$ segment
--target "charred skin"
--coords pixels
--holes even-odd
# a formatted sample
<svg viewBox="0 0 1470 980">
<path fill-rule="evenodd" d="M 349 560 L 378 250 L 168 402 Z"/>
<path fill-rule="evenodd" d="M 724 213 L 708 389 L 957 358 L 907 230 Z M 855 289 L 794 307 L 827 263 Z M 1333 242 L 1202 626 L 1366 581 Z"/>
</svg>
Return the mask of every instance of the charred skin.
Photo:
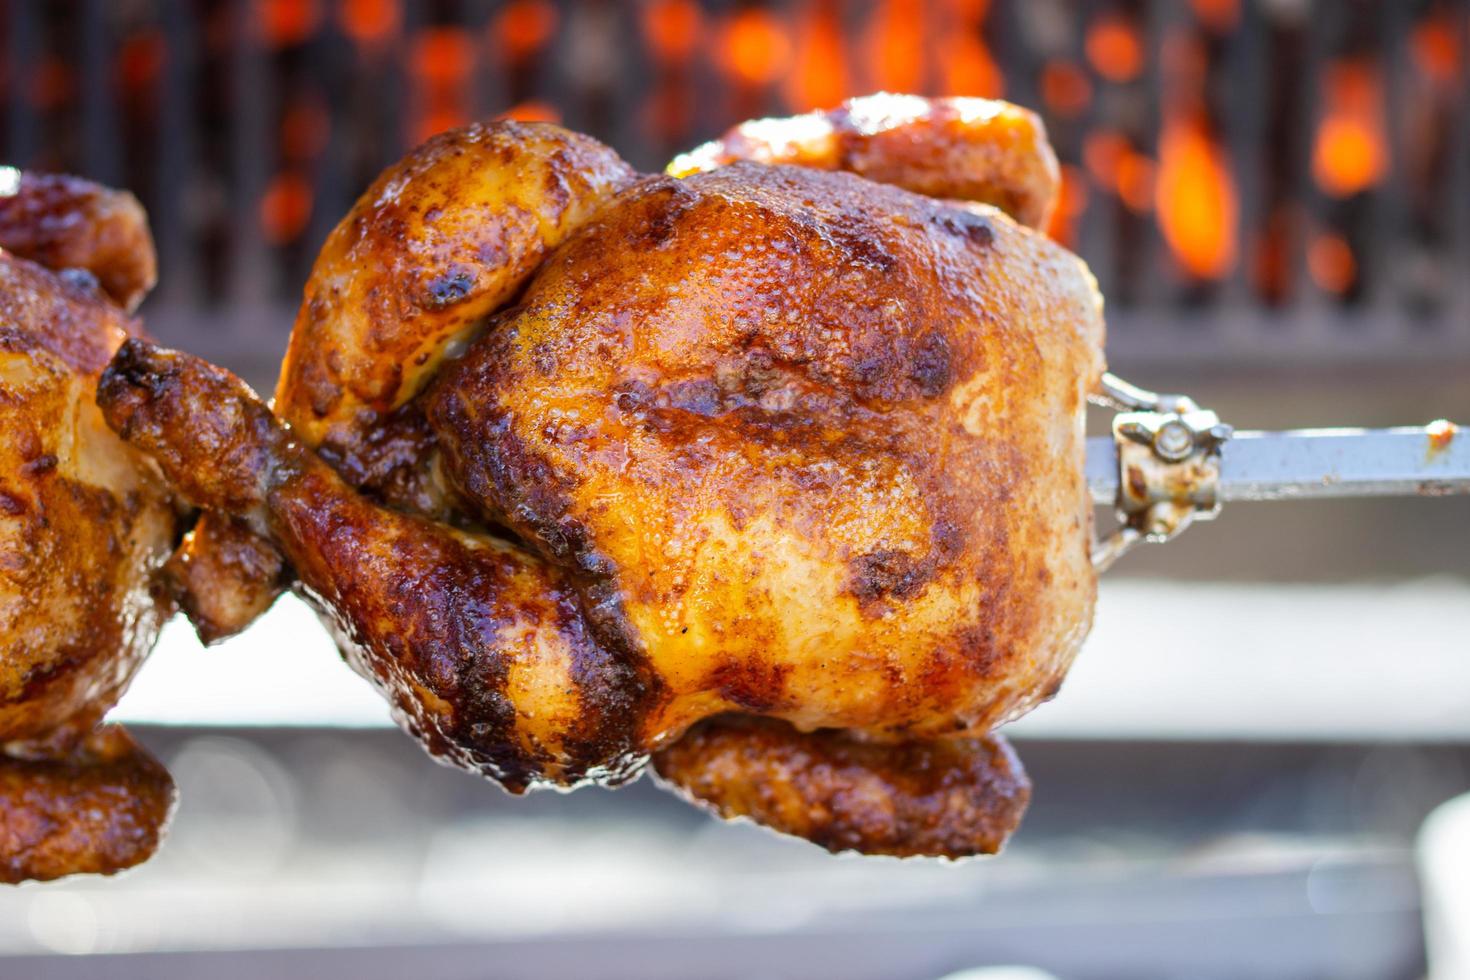
<svg viewBox="0 0 1470 980">
<path fill-rule="evenodd" d="M 886 97 L 816 118 L 821 138 L 798 145 L 749 130 L 678 171 L 755 158 L 684 178 L 632 179 L 606 148 L 577 144 L 596 180 L 571 184 L 560 130 L 483 127 L 432 142 L 386 174 L 334 234 L 309 285 L 275 403 L 293 429 L 288 437 L 238 381 L 190 358 L 130 343 L 110 370 L 101 397 L 110 422 L 228 531 L 270 541 L 337 633 L 347 659 L 392 699 L 401 722 L 437 756 L 517 788 L 627 779 L 656 751 L 664 778 L 727 815 L 742 814 L 837 849 L 957 856 L 994 851 L 1025 807 L 1025 775 L 988 730 L 1053 694 L 1089 626 L 1096 585 L 1088 557 L 1091 509 L 1082 474 L 1084 398 L 1103 370 L 1101 304 L 1085 265 L 1026 226 L 1041 222 L 1055 194 L 1055 162 L 1036 118 L 1004 104 Z M 445 251 L 437 223 L 468 236 L 496 214 L 496 173 L 530 189 L 579 186 L 574 216 L 511 250 Z M 253 603 L 241 600 L 221 618 L 248 621 Z M 530 194 L 530 211 L 562 200 Z"/>
<path fill-rule="evenodd" d="M 107 282 L 120 300 L 133 302 L 152 281 L 153 251 L 141 211 L 132 198 L 78 179 L 22 176 L 15 195 L 0 201 L 0 320 L 0 758 L 0 881 L 119 870 L 145 858 L 156 844 L 170 810 L 173 790 L 169 776 L 119 729 L 91 730 L 122 694 L 173 608 L 158 574 L 175 540 L 176 520 L 171 494 L 151 463 L 109 431 L 94 403 L 96 377 L 120 343 L 140 328 L 97 285 Z M 25 250 L 48 262 L 82 262 L 86 268 L 53 271 L 17 255 Z"/>
</svg>

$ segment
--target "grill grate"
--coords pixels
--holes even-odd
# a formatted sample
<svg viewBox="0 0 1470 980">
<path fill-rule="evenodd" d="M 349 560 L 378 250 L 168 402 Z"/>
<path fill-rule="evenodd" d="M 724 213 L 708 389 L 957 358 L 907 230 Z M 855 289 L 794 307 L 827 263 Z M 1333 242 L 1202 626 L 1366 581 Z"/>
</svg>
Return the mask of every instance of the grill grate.
<svg viewBox="0 0 1470 980">
<path fill-rule="evenodd" d="M 161 338 L 258 371 L 279 353 L 313 253 L 336 218 L 379 169 L 429 132 L 495 112 L 556 119 L 608 141 L 646 170 L 745 116 L 792 111 L 881 87 L 1003 96 L 1042 109 L 1066 168 L 1066 202 L 1052 231 L 1091 261 L 1109 301 L 1112 357 L 1119 363 L 1470 358 L 1470 0 L 992 0 L 790 0 L 786 2 L 551 0 L 404 2 L 397 0 L 79 0 L 71 5 L 11 0 L 0 5 L 4 68 L 0 156 L 20 165 L 74 171 L 135 190 L 149 209 L 160 246 L 163 284 L 144 312 Z"/>
</svg>

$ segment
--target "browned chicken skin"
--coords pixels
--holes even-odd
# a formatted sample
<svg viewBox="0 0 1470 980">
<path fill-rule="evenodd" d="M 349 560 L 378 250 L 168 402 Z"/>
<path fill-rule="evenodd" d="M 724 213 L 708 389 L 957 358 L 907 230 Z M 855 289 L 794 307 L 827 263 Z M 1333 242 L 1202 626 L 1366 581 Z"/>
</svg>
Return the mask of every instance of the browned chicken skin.
<svg viewBox="0 0 1470 980">
<path fill-rule="evenodd" d="M 98 288 L 131 307 L 153 281 L 153 251 L 142 212 L 133 198 L 74 178 L 17 175 L 10 197 L 0 197 L 0 357 L 0 882 L 81 872 L 114 872 L 152 854 L 172 807 L 173 786 L 168 774 L 118 727 L 94 727 L 122 693 L 172 609 L 157 574 L 174 541 L 176 520 L 170 495 L 152 463 L 119 440 L 105 425 L 93 401 L 97 376 L 116 348 L 139 326 Z M 56 272 L 21 256 L 29 254 L 46 263 L 79 264 Z"/>
<path fill-rule="evenodd" d="M 208 513 L 195 538 L 279 554 L 334 630 L 349 661 L 391 699 L 400 721 L 436 755 L 514 788 L 628 779 L 648 760 L 685 795 L 838 850 L 955 856 L 995 851 L 1025 808 L 1025 774 L 991 729 L 1053 694 L 1089 626 L 1096 582 L 1088 559 L 1091 509 L 1082 473 L 1084 398 L 1103 371 L 1101 303 L 1081 261 L 984 201 L 1001 203 L 1030 225 L 1043 220 L 1055 188 L 1055 162 L 1035 117 L 998 103 L 878 96 L 823 118 L 838 149 L 762 150 L 732 139 L 688 176 L 635 179 L 608 149 L 550 126 L 493 123 L 439 136 L 382 176 L 333 235 L 312 274 L 275 401 L 284 426 L 235 378 L 192 357 L 129 342 L 105 375 L 99 401 L 116 431 L 157 459 L 173 486 Z M 238 629 L 282 577 L 272 562 L 225 561 L 225 548 L 200 548 L 196 566 L 244 597 L 208 629 Z"/>
</svg>

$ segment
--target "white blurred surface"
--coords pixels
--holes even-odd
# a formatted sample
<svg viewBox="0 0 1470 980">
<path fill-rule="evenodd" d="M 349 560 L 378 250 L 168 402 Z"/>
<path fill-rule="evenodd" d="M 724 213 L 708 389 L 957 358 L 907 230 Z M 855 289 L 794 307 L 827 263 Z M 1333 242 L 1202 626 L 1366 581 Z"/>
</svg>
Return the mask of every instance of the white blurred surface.
<svg viewBox="0 0 1470 980">
<path fill-rule="evenodd" d="M 1038 737 L 1463 739 L 1470 735 L 1470 583 L 1454 580 L 1374 585 L 1203 584 L 1115 579 L 1104 582 L 1095 629 L 1058 698 L 1014 725 L 1015 732 Z M 186 621 L 174 620 L 113 717 L 126 721 L 205 726 L 254 725 L 375 726 L 389 724 L 387 709 L 371 688 L 344 665 L 310 609 L 288 596 L 245 634 L 210 650 L 201 649 Z"/>
</svg>

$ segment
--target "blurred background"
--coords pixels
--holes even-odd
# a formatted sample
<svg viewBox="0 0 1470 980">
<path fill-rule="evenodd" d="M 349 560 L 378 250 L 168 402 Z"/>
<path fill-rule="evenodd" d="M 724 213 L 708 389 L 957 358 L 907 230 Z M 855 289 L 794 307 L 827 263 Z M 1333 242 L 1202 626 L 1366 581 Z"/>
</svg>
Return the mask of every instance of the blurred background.
<svg viewBox="0 0 1470 980">
<path fill-rule="evenodd" d="M 183 796 L 173 835 L 156 861 L 116 881 L 86 880 L 0 892 L 0 976 L 512 976 L 937 978 L 980 966 L 1025 965 L 1061 978 L 1470 976 L 1465 884 L 1470 878 L 1470 817 L 1440 804 L 1470 790 L 1470 499 L 1237 504 L 1167 546 L 1133 553 L 1104 581 L 1098 625 L 1060 697 L 1013 728 L 1036 787 L 1028 819 L 1003 857 L 958 865 L 834 857 L 747 826 L 716 824 L 651 786 L 514 800 L 471 778 L 432 766 L 342 664 L 308 610 L 289 598 L 247 635 L 206 652 L 175 622 L 118 711 L 171 766 Z M 1149 388 L 1186 391 L 1242 429 L 1470 421 L 1470 0 L 643 0 L 294 0 L 0 1 L 0 158 L 20 166 L 69 171 L 133 190 L 147 206 L 160 250 L 161 284 L 141 312 L 157 337 L 223 363 L 269 391 L 315 249 L 376 172 L 429 134 L 485 115 L 554 120 L 601 138 L 645 170 L 747 117 L 809 110 L 877 89 L 1005 97 L 1042 113 L 1063 164 L 1064 196 L 1050 232 L 1090 262 L 1108 299 L 1109 357 L 1114 371 Z"/>
</svg>

